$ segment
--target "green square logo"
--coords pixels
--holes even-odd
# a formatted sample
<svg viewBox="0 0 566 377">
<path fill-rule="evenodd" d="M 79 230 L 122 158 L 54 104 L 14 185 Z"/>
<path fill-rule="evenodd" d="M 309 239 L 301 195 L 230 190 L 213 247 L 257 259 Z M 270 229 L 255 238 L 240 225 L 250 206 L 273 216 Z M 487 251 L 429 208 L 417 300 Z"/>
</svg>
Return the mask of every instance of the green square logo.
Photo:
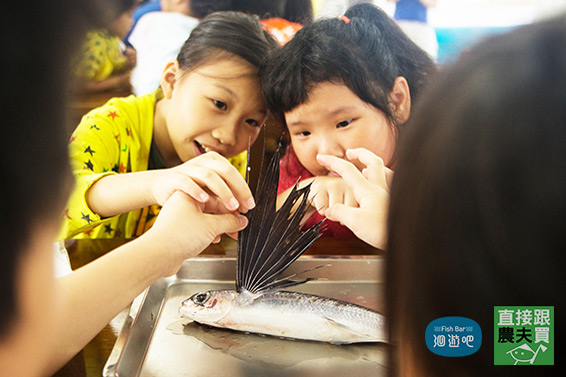
<svg viewBox="0 0 566 377">
<path fill-rule="evenodd" d="M 554 365 L 554 306 L 494 306 L 494 365 Z"/>
</svg>

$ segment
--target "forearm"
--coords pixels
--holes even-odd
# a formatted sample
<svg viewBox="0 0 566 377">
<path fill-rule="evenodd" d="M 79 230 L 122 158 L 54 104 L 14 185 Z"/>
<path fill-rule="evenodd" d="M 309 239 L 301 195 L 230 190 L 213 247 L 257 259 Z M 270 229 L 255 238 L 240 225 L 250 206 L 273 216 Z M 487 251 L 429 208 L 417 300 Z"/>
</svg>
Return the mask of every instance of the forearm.
<svg viewBox="0 0 566 377">
<path fill-rule="evenodd" d="M 159 278 L 163 276 L 163 271 L 167 271 L 166 262 L 157 253 L 158 248 L 155 242 L 144 237 L 130 242 L 68 275 L 59 279 L 57 283 L 60 294 L 60 310 L 59 323 L 63 324 L 53 344 L 54 353 L 51 359 L 51 363 L 45 372 L 49 376 L 62 366 L 84 347 L 123 309 L 128 306 L 137 295 Z"/>
<path fill-rule="evenodd" d="M 151 185 L 159 171 L 145 171 L 132 173 L 109 175 L 102 178 L 95 182 L 88 190 L 86 196 L 87 203 L 93 212 L 99 214 L 102 218 L 109 217 L 135 210 L 151 205 L 156 204 L 151 193 Z"/>
<path fill-rule="evenodd" d="M 126 91 L 131 89 L 130 82 L 130 72 L 125 72 L 127 73 L 122 73 L 113 75 L 106 79 L 99 81 L 90 80 L 82 79 L 79 83 L 75 84 L 75 87 L 78 92 L 87 94 L 94 93 L 109 91 Z"/>
</svg>

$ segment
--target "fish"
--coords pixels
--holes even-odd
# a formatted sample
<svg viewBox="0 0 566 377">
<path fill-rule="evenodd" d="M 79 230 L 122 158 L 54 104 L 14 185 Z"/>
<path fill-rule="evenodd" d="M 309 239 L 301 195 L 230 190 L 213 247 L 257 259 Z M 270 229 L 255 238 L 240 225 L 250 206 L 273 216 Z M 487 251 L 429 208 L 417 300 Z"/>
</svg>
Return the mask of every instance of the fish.
<svg viewBox="0 0 566 377">
<path fill-rule="evenodd" d="M 316 278 L 301 276 L 319 266 L 281 278 L 282 273 L 322 235 L 323 220 L 305 231 L 301 231 L 301 221 L 309 206 L 308 197 L 310 185 L 300 188 L 298 180 L 283 205 L 277 211 L 276 204 L 279 169 L 280 149 L 277 149 L 268 166 L 265 174 L 261 175 L 255 193 L 256 207 L 247 213 L 248 226 L 238 233 L 238 242 L 235 290 L 214 290 L 195 293 L 180 304 L 179 312 L 182 317 L 210 326 L 279 337 L 342 344 L 370 342 L 387 342 L 387 328 L 384 316 L 375 310 L 356 304 L 327 297 L 284 290 L 286 288 L 306 283 Z"/>
</svg>

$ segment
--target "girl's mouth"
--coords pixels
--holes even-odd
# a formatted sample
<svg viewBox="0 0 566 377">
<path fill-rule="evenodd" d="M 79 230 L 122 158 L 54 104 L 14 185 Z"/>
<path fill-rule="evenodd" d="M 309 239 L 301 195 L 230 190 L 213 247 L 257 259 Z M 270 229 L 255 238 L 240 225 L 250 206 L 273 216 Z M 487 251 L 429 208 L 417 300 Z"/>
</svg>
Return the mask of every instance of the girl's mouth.
<svg viewBox="0 0 566 377">
<path fill-rule="evenodd" d="M 200 154 L 203 154 L 208 152 L 211 150 L 206 146 L 202 145 L 198 142 L 195 139 L 194 143 L 198 150 Z"/>
</svg>

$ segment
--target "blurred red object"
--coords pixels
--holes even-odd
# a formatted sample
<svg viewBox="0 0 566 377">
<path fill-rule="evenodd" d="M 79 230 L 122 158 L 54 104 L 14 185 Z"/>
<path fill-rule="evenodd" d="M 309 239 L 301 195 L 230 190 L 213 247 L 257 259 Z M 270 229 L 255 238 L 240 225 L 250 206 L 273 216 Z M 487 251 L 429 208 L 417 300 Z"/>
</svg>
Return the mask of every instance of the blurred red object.
<svg viewBox="0 0 566 377">
<path fill-rule="evenodd" d="M 303 27 L 301 24 L 293 22 L 280 18 L 270 18 L 261 20 L 260 22 L 264 29 L 269 32 L 272 37 L 282 46 L 292 39 L 296 32 Z"/>
</svg>

